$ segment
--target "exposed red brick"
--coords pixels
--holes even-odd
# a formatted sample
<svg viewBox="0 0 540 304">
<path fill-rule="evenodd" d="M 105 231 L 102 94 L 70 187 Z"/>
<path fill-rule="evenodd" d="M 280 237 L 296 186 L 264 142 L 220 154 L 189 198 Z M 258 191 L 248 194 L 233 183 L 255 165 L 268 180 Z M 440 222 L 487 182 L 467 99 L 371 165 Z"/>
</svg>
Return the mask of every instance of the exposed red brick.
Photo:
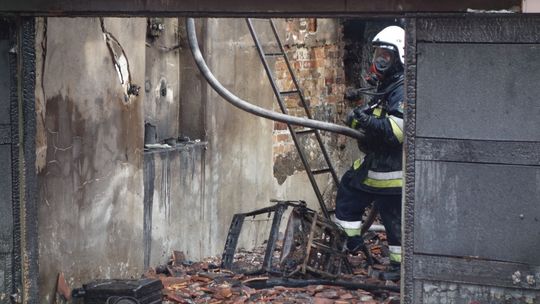
<svg viewBox="0 0 540 304">
<path fill-rule="evenodd" d="M 281 134 L 277 135 L 276 141 L 279 142 L 284 142 L 289 140 L 290 138 L 289 134 Z"/>
<path fill-rule="evenodd" d="M 308 22 L 308 31 L 312 33 L 315 33 L 317 30 L 317 19 L 315 18 L 310 18 Z"/>
<path fill-rule="evenodd" d="M 311 78 L 311 72 L 313 72 L 309 69 L 305 69 L 307 70 L 301 69 L 303 70 L 299 70 L 296 74 L 297 78 L 301 84 L 299 85 L 302 86 L 302 79 L 306 80 Z"/>
<path fill-rule="evenodd" d="M 343 99 L 341 98 L 338 99 L 338 97 L 334 95 L 331 95 L 326 99 L 327 103 L 333 104 L 337 102 L 338 100 L 340 101 Z"/>
<path fill-rule="evenodd" d="M 333 304 L 334 302 L 334 300 L 325 298 L 314 297 L 316 298 L 313 298 L 313 303 L 316 304 Z"/>
<path fill-rule="evenodd" d="M 287 124 L 286 124 L 282 122 L 274 122 L 274 130 L 286 130 L 287 128 Z"/>
<path fill-rule="evenodd" d="M 299 97 L 286 96 L 284 99 L 285 106 L 290 109 L 292 108 L 296 108 L 296 107 L 300 106 Z"/>
<path fill-rule="evenodd" d="M 302 60 L 301 63 L 302 64 L 301 68 L 304 69 L 311 69 L 313 67 L 312 62 L 312 60 Z"/>
<path fill-rule="evenodd" d="M 325 44 L 319 43 L 314 45 L 306 44 L 306 39 L 317 38 L 313 36 L 307 37 L 316 33 L 305 34 L 305 32 L 317 29 L 317 18 L 308 19 L 292 19 L 287 22 L 286 29 L 288 33 L 298 36 L 300 31 L 304 31 L 300 38 L 286 40 L 286 51 L 300 88 L 312 112 L 315 106 L 339 105 L 334 112 L 336 117 L 326 117 L 325 119 L 330 122 L 341 121 L 343 112 L 349 107 L 343 104 L 343 96 L 345 89 L 345 80 L 343 64 L 343 46 L 340 42 L 332 43 L 325 42 Z M 294 85 L 283 60 L 277 60 L 275 67 L 275 73 L 278 86 L 281 90 L 285 91 L 294 89 Z M 306 117 L 305 111 L 297 98 L 284 98 L 288 114 L 299 117 Z M 274 153 L 286 153 L 295 149 L 291 138 L 275 137 L 273 143 L 280 147 L 274 149 Z M 287 129 L 286 125 L 281 123 L 274 123 L 274 130 L 278 131 Z M 278 107 L 274 106 L 275 111 L 281 111 Z"/>
<path fill-rule="evenodd" d="M 275 64 L 275 67 L 276 71 L 283 71 L 287 70 L 287 67 L 285 61 L 282 59 L 278 59 Z"/>
<path fill-rule="evenodd" d="M 317 59 L 326 59 L 325 52 L 325 48 L 323 47 L 315 47 L 313 51 L 314 53 L 314 58 Z"/>
</svg>

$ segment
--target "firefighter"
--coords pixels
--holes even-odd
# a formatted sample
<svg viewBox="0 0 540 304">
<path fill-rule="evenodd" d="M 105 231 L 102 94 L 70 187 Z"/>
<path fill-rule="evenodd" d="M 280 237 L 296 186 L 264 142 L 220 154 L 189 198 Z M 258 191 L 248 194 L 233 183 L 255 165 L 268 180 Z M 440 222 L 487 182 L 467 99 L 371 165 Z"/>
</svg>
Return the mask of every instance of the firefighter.
<svg viewBox="0 0 540 304">
<path fill-rule="evenodd" d="M 401 261 L 401 216 L 402 194 L 402 146 L 404 137 L 403 126 L 403 113 L 404 91 L 403 81 L 404 59 L 404 30 L 397 26 L 389 26 L 378 33 L 373 40 L 374 53 L 367 82 L 376 86 L 376 91 L 372 96 L 371 101 L 362 106 L 356 108 L 348 115 L 347 124 L 352 128 L 359 129 L 365 133 L 365 138 L 359 141 L 359 148 L 365 153 L 365 157 L 354 162 L 351 168 L 343 176 L 336 196 L 336 221 L 346 232 L 348 236 L 347 247 L 352 252 L 358 252 L 363 247 L 363 240 L 360 234 L 361 221 L 366 207 L 372 205 L 378 210 L 386 230 L 390 254 L 390 259 L 393 265 L 398 265 Z M 359 99 L 359 89 L 346 92 L 345 98 L 351 100 Z"/>
</svg>

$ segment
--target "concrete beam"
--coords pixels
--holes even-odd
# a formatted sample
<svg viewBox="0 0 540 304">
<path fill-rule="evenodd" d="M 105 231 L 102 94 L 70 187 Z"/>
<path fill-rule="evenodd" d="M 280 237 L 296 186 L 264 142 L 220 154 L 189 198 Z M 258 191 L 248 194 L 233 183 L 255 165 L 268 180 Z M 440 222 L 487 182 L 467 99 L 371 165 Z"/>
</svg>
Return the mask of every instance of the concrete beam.
<svg viewBox="0 0 540 304">
<path fill-rule="evenodd" d="M 446 1 L 394 0 L 363 1 L 357 0 L 337 0 L 333 1 L 321 0 L 301 0 L 293 1 L 285 0 L 263 1 L 241 0 L 142 0 L 138 1 L 128 0 L 96 0 L 92 1 L 82 0 L 9 0 L 0 2 L 0 14 L 15 14 L 45 16 L 131 16 L 135 15 L 142 16 L 232 16 L 304 16 L 391 15 L 404 15 L 410 13 L 465 13 L 468 9 L 483 10 L 506 10 L 510 9 L 521 11 L 521 0 L 464 0 Z"/>
</svg>

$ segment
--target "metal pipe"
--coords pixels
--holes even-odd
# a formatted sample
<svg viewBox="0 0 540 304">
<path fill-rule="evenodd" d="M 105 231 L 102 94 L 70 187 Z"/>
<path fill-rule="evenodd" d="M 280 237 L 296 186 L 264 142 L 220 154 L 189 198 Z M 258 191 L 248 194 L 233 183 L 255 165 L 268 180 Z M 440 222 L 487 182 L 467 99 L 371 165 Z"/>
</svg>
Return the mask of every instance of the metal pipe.
<svg viewBox="0 0 540 304">
<path fill-rule="evenodd" d="M 273 120 L 295 125 L 332 132 L 358 139 L 362 139 L 365 137 L 363 132 L 344 126 L 317 120 L 296 117 L 272 111 L 252 104 L 238 97 L 225 88 L 215 77 L 207 65 L 203 57 L 198 44 L 194 20 L 193 18 L 187 18 L 186 23 L 189 45 L 195 61 L 200 71 L 207 81 L 216 92 L 231 104 L 245 111 L 258 116 Z"/>
</svg>

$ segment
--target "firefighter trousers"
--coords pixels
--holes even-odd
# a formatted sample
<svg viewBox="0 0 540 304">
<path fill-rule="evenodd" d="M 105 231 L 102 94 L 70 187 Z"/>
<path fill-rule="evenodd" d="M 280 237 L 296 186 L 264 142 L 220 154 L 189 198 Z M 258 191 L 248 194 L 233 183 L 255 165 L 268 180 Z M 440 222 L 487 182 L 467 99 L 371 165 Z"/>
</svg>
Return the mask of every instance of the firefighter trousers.
<svg viewBox="0 0 540 304">
<path fill-rule="evenodd" d="M 359 235 L 362 218 L 366 208 L 373 203 L 380 215 L 387 234 L 388 244 L 392 246 L 401 246 L 402 195 L 391 194 L 373 193 L 365 191 L 358 185 L 360 181 L 355 181 L 353 172 L 350 171 L 343 176 L 337 193 L 335 214 L 337 223 L 344 227 L 349 236 Z"/>
</svg>

